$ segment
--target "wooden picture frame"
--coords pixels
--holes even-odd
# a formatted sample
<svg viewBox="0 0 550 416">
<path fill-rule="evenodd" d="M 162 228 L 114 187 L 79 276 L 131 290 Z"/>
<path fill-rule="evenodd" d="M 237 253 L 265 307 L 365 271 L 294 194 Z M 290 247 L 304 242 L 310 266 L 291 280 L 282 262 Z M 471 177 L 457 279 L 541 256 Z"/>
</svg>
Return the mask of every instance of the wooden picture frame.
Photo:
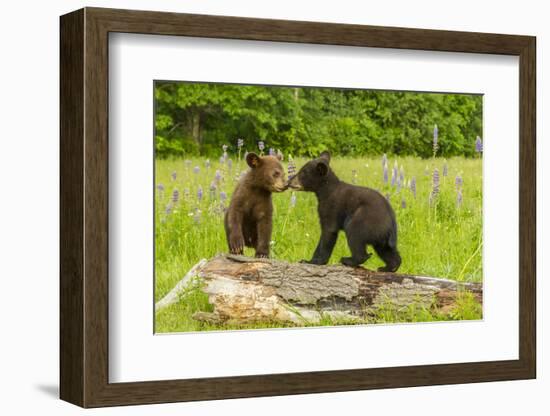
<svg viewBox="0 0 550 416">
<path fill-rule="evenodd" d="M 536 41 L 534 37 L 522 36 L 261 19 L 92 8 L 86 8 L 61 16 L 60 23 L 61 104 L 60 229 L 60 398 L 83 407 L 92 407 L 329 392 L 536 378 L 536 148 L 536 77 Z M 519 158 L 520 162 L 519 211 L 519 360 L 514 360 L 312 372 L 126 383 L 110 383 L 108 377 L 108 171 L 108 35 L 113 32 L 355 46 L 510 55 L 518 56 L 520 69 L 519 92 Z"/>
</svg>

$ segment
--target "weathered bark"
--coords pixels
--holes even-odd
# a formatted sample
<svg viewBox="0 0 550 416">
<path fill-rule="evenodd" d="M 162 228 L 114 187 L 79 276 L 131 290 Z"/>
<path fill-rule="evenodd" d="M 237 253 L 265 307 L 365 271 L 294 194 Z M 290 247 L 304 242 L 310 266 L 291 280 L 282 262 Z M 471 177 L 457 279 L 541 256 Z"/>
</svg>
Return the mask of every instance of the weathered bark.
<svg viewBox="0 0 550 416">
<path fill-rule="evenodd" d="M 453 309 L 460 292 L 469 290 L 481 304 L 482 298 L 482 285 L 477 283 L 462 283 L 444 279 L 403 274 L 375 272 L 361 267 L 353 268 L 339 265 L 321 266 L 229 255 L 222 255 L 212 259 L 200 267 L 195 274 L 205 282 L 202 289 L 209 297 L 209 302 L 215 308 L 213 313 L 199 312 L 193 316 L 199 320 L 237 324 L 260 322 L 270 322 L 302 324 L 317 323 L 325 316 L 352 322 L 362 322 L 379 307 L 406 308 L 413 304 L 420 308 L 435 309 L 444 312 Z"/>
</svg>

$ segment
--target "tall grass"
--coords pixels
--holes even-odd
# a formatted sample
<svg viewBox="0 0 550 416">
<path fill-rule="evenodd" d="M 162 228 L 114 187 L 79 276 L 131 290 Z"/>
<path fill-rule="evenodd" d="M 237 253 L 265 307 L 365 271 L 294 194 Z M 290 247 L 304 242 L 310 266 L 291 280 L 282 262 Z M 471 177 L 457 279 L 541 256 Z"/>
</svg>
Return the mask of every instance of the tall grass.
<svg viewBox="0 0 550 416">
<path fill-rule="evenodd" d="M 388 197 L 396 213 L 398 225 L 398 245 L 403 260 L 399 272 L 448 278 L 454 280 L 480 282 L 482 277 L 482 159 L 453 158 L 448 160 L 433 158 L 428 160 L 411 157 L 389 157 L 387 163 L 390 180 L 396 165 L 398 178 L 384 182 L 382 158 L 345 158 L 333 157 L 331 166 L 341 180 L 376 189 Z M 223 208 L 227 206 L 239 175 L 248 168 L 236 155 L 230 167 L 227 160 L 211 161 L 209 165 L 203 157 L 184 160 L 156 160 L 156 180 L 155 199 L 156 204 L 155 215 L 155 301 L 163 297 L 198 260 L 227 251 L 223 223 Z M 292 192 L 273 194 L 274 209 L 271 257 L 293 262 L 311 258 L 320 235 L 314 195 L 309 193 L 294 193 L 295 205 L 291 204 Z M 209 311 L 207 297 L 199 291 L 193 291 L 176 304 L 158 313 L 156 317 L 156 331 L 161 332 L 219 329 L 218 327 L 194 321 L 191 316 L 196 310 Z M 408 311 L 406 315 L 383 312 L 374 318 L 374 322 L 419 321 L 447 319 L 475 319 L 481 317 L 481 310 L 470 302 L 461 302 L 465 310 L 456 310 L 452 316 L 442 317 L 428 311 Z M 341 233 L 329 263 L 337 263 L 340 258 L 350 254 L 344 237 Z M 373 269 L 384 264 L 375 254 L 363 266 Z M 437 169 L 439 177 L 438 190 L 435 194 L 433 173 Z M 458 174 L 462 180 L 460 201 L 455 179 Z M 294 159 L 298 169 L 305 163 L 306 159 Z M 416 187 L 416 198 L 410 186 L 413 177 Z M 177 202 L 173 202 L 174 190 L 178 191 Z M 203 192 L 202 200 L 198 198 L 199 187 Z M 253 255 L 253 249 L 248 249 L 244 254 Z M 222 201 L 221 192 L 225 192 L 227 199 Z"/>
</svg>

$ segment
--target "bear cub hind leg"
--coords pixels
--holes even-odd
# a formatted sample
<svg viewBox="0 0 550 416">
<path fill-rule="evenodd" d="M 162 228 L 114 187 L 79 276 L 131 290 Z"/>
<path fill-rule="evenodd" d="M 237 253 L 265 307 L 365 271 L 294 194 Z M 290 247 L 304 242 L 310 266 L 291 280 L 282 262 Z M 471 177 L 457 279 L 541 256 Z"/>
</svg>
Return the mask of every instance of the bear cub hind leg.
<svg viewBox="0 0 550 416">
<path fill-rule="evenodd" d="M 390 245 L 375 245 L 374 248 L 378 255 L 385 263 L 385 267 L 380 267 L 377 271 L 386 272 L 395 272 L 399 267 L 401 263 L 401 258 L 399 253 L 397 249 L 389 246 Z"/>
<path fill-rule="evenodd" d="M 343 265 L 354 267 L 359 266 L 369 259 L 373 255 L 367 252 L 366 244 L 361 237 L 355 233 L 346 231 L 346 236 L 347 240 L 351 253 L 351 257 L 343 257 L 339 260 Z"/>
</svg>

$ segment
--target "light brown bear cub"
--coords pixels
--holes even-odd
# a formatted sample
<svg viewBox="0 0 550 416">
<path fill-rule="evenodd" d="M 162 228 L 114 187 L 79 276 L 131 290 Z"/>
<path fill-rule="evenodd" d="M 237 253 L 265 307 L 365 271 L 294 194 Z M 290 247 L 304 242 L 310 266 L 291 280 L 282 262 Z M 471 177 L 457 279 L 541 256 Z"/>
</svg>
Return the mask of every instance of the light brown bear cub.
<svg viewBox="0 0 550 416">
<path fill-rule="evenodd" d="M 281 192 L 286 189 L 285 176 L 279 157 L 271 156 L 261 157 L 254 153 L 247 153 L 246 160 L 251 169 L 241 178 L 234 192 L 224 219 L 225 230 L 230 253 L 235 254 L 243 254 L 244 247 L 250 247 L 255 249 L 255 257 L 268 257 L 272 231 L 272 215 L 273 209 L 271 193 L 276 192 Z"/>
</svg>

